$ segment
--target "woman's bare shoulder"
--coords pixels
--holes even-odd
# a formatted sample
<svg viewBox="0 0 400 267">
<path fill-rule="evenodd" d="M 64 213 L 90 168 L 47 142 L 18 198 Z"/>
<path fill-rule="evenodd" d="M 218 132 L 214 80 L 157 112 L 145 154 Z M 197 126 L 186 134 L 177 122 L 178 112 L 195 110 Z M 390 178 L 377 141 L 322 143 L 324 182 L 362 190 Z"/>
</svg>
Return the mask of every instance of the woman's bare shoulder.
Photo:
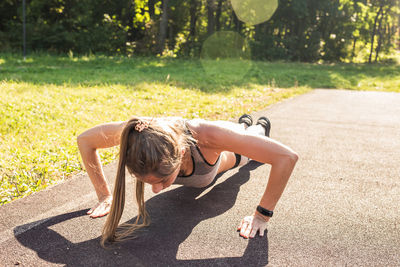
<svg viewBox="0 0 400 267">
<path fill-rule="evenodd" d="M 197 130 L 202 127 L 209 121 L 202 119 L 196 119 L 198 118 L 194 119 L 187 120 L 187 124 L 190 129 L 192 130 L 197 129 Z"/>
<path fill-rule="evenodd" d="M 239 124 L 227 121 L 213 121 L 201 119 L 195 119 L 193 120 L 188 120 L 187 124 L 193 135 L 193 136 L 199 143 L 208 147 L 212 147 L 219 146 L 221 142 L 214 143 L 214 141 L 223 139 L 234 132 L 238 133 L 244 131 L 244 127 Z"/>
<path fill-rule="evenodd" d="M 201 142 L 202 138 L 202 134 L 206 121 L 202 119 L 192 119 L 186 121 L 186 125 L 190 131 L 193 137 L 199 142 Z"/>
<path fill-rule="evenodd" d="M 197 130 L 198 132 L 203 131 L 207 132 L 210 131 L 217 131 L 222 129 L 227 130 L 235 130 L 233 131 L 239 130 L 243 130 L 244 128 L 240 124 L 229 121 L 217 120 L 216 121 L 200 119 L 195 119 L 191 120 L 188 120 L 187 122 L 190 129 Z"/>
</svg>

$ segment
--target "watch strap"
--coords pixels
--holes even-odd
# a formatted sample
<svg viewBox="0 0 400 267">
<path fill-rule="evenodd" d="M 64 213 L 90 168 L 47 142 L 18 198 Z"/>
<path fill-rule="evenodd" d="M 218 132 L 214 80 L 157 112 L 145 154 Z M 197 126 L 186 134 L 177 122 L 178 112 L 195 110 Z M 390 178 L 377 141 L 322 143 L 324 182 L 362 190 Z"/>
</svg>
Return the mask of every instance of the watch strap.
<svg viewBox="0 0 400 267">
<path fill-rule="evenodd" d="M 268 217 L 272 217 L 273 215 L 273 211 L 271 211 L 262 207 L 259 205 L 258 205 L 256 210 L 261 214 Z"/>
</svg>

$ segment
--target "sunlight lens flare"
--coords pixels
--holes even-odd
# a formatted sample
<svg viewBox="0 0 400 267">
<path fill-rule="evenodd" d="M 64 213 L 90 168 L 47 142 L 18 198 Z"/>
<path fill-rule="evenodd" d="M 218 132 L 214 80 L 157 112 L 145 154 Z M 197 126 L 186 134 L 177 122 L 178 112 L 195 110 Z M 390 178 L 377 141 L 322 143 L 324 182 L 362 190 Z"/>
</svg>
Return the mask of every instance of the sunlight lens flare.
<svg viewBox="0 0 400 267">
<path fill-rule="evenodd" d="M 249 25 L 255 25 L 269 20 L 275 12 L 278 7 L 278 0 L 231 0 L 232 7 L 239 20 L 240 20 Z"/>
<path fill-rule="evenodd" d="M 203 68 L 208 76 L 214 80 L 225 81 L 236 81 L 242 79 L 249 70 L 251 66 L 251 54 L 249 45 L 245 39 L 235 32 L 227 31 L 223 31 L 219 32 L 216 32 L 209 37 L 203 44 L 200 58 Z"/>
</svg>

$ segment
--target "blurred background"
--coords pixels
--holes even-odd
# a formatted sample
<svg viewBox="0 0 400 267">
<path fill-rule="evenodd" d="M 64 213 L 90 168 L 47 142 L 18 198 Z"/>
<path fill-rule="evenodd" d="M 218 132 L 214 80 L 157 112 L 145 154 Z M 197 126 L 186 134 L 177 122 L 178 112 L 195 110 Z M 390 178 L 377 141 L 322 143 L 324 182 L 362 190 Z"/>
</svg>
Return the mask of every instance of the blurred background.
<svg viewBox="0 0 400 267">
<path fill-rule="evenodd" d="M 131 55 L 155 55 L 179 57 L 196 57 L 200 55 L 203 42 L 216 31 L 233 31 L 248 39 L 253 60 L 283 60 L 309 62 L 325 61 L 368 62 L 391 60 L 395 50 L 399 48 L 400 0 L 282 0 L 276 0 L 242 0 L 190 0 L 186 1 L 170 0 L 121 0 L 117 1 L 103 0 L 26 0 L 26 41 L 27 53 L 42 51 L 54 53 L 65 53 L 86 54 L 93 53 Z M 0 52 L 11 52 L 22 51 L 23 41 L 23 0 L 1 0 L 0 5 Z"/>
</svg>

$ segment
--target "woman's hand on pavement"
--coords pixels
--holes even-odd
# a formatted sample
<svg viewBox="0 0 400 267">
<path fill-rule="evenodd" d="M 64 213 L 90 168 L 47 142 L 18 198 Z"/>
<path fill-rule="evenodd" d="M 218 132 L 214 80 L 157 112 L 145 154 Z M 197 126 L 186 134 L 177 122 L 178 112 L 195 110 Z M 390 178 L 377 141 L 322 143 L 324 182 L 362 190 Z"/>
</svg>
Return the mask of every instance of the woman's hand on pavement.
<svg viewBox="0 0 400 267">
<path fill-rule="evenodd" d="M 260 215 L 256 212 L 254 215 L 250 216 L 246 216 L 241 222 L 237 230 L 240 231 L 240 236 L 244 237 L 245 238 L 254 238 L 258 231 L 260 236 L 264 236 L 264 232 L 267 227 L 267 219 L 266 219 L 261 215 Z"/>
<path fill-rule="evenodd" d="M 112 196 L 107 196 L 107 197 L 97 203 L 96 206 L 89 210 L 87 213 L 91 218 L 95 218 L 102 217 L 108 214 L 110 211 L 111 206 L 112 202 Z"/>
</svg>

